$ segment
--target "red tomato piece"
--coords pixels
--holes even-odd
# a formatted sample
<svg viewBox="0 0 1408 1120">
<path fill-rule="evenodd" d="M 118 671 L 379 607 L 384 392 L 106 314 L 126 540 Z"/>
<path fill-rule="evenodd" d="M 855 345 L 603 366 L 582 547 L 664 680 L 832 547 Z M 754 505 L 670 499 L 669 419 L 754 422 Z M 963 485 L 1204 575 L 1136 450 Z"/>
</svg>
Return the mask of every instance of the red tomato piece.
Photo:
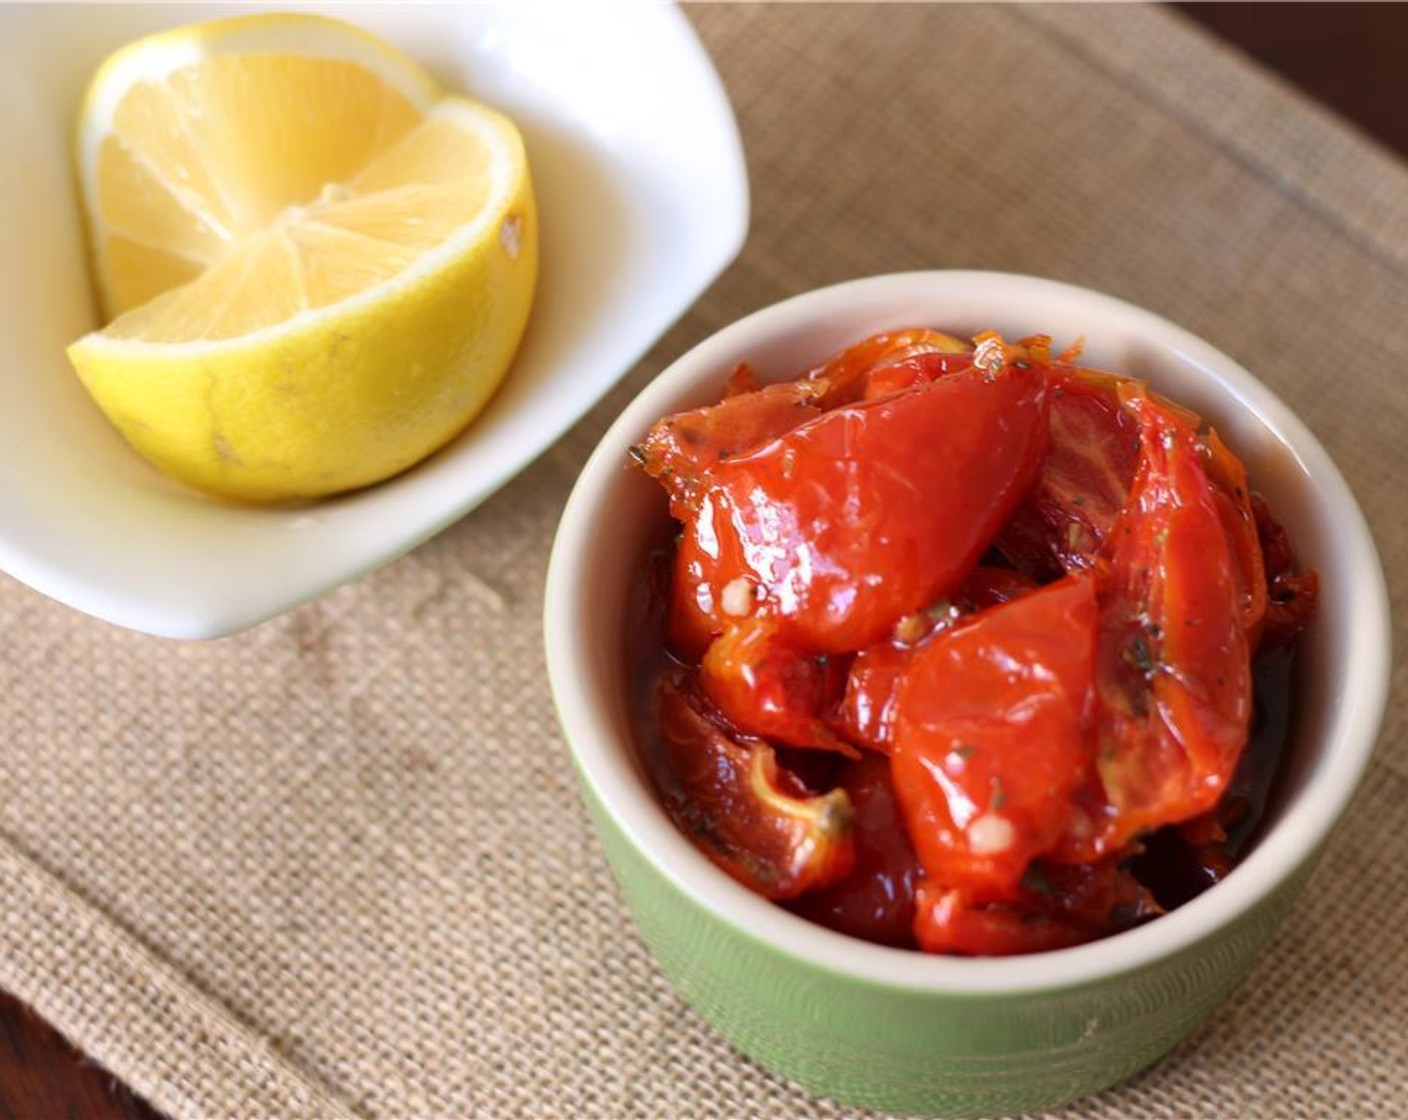
<svg viewBox="0 0 1408 1120">
<path fill-rule="evenodd" d="M 1203 438 L 1208 476 L 1214 487 L 1214 499 L 1236 562 L 1234 572 L 1237 580 L 1240 614 L 1250 650 L 1255 650 L 1259 645 L 1267 607 L 1267 577 L 1245 467 L 1228 448 L 1214 429 L 1209 428 Z"/>
<path fill-rule="evenodd" d="M 1151 891 L 1132 873 L 1123 855 L 1080 864 L 1064 865 L 1042 860 L 1033 865 L 1023 880 L 1023 897 L 1027 905 L 1053 915 L 1083 931 L 1083 941 L 1104 936 L 1139 924 L 1162 913 L 1162 908 Z"/>
<path fill-rule="evenodd" d="M 929 380 L 950 370 L 941 361 L 935 365 L 917 366 L 910 364 L 916 359 L 932 356 L 942 359 L 944 355 L 957 356 L 959 365 L 971 365 L 971 348 L 959 339 L 929 328 L 911 328 L 873 335 L 847 348 L 807 374 L 805 380 L 823 391 L 824 407 L 828 408 L 883 394 L 882 382 L 897 388 L 916 383 L 915 372 L 922 369 L 928 373 L 920 379 Z M 905 366 L 904 374 L 887 374 L 885 370 Z"/>
<path fill-rule="evenodd" d="M 846 767 L 839 785 L 854 806 L 855 865 L 851 873 L 831 885 L 805 895 L 790 905 L 792 911 L 830 928 L 877 943 L 898 946 L 913 946 L 914 894 L 922 871 L 899 814 L 887 761 L 879 755 L 870 755 Z"/>
<path fill-rule="evenodd" d="M 838 719 L 838 729 L 845 738 L 873 751 L 887 753 L 891 750 L 897 696 L 903 676 L 913 652 L 909 647 L 888 641 L 873 645 L 860 652 L 852 662 Z"/>
<path fill-rule="evenodd" d="M 760 389 L 747 367 L 735 369 L 722 403 L 660 420 L 633 455 L 666 489 L 681 524 L 666 622 L 669 649 L 701 666 L 659 690 L 661 791 L 672 818 L 712 860 L 750 888 L 830 927 L 883 943 L 979 955 L 1040 951 L 1088 941 L 1142 922 L 1215 882 L 1230 867 L 1228 825 L 1243 813 L 1251 702 L 1250 652 L 1292 642 L 1316 603 L 1316 573 L 1298 571 L 1283 529 L 1248 488 L 1244 466 L 1197 415 L 1128 379 L 1050 360 L 1050 340 L 1040 336 L 1012 345 L 988 333 L 973 346 L 924 328 L 871 336 L 794 381 Z M 1016 570 L 976 565 L 991 546 Z"/>
<path fill-rule="evenodd" d="M 753 891 L 772 899 L 788 899 L 845 877 L 855 862 L 851 802 L 840 789 L 816 796 L 801 796 L 789 789 L 771 746 L 742 743 L 729 736 L 706 716 L 696 700 L 670 681 L 663 682 L 659 694 L 659 717 L 665 774 L 661 785 L 666 807 L 677 826 L 717 865 Z"/>
<path fill-rule="evenodd" d="M 1195 431 L 1153 397 L 1131 387 L 1128 402 L 1142 429 L 1141 457 L 1126 510 L 1116 528 L 1109 571 L 1101 589 L 1102 624 L 1098 662 L 1098 771 L 1108 812 L 1091 837 L 1073 831 L 1066 855 L 1077 860 L 1117 850 L 1140 831 L 1185 820 L 1211 809 L 1226 788 L 1247 739 L 1252 705 L 1250 659 L 1237 565 Z"/>
<path fill-rule="evenodd" d="M 778 619 L 780 638 L 805 653 L 853 652 L 881 638 L 899 619 L 957 588 L 1035 477 L 1045 441 L 1046 389 L 1044 370 L 1009 367 L 995 372 L 970 369 L 886 397 L 838 407 L 740 457 L 718 463 L 707 474 L 696 509 L 685 518 L 669 632 L 677 653 L 694 658 L 737 617 L 731 610 Z"/>
<path fill-rule="evenodd" d="M 886 362 L 869 371 L 865 379 L 862 399 L 875 399 L 929 382 L 972 367 L 974 358 L 970 352 L 956 353 L 925 352 Z"/>
<path fill-rule="evenodd" d="M 906 824 L 928 878 L 939 890 L 960 890 L 969 902 L 995 902 L 1013 899 L 1030 861 L 1052 847 L 1069 824 L 1072 794 L 1089 775 L 1093 747 L 1088 733 L 1098 622 L 1094 582 L 1090 577 L 1072 576 L 1006 604 L 980 612 L 935 637 L 915 653 L 903 675 L 896 702 L 891 766 Z"/>
<path fill-rule="evenodd" d="M 731 455 L 743 453 L 822 413 L 817 403 L 821 389 L 805 381 L 790 381 L 727 397 L 720 403 L 665 417 L 652 425 L 643 442 L 632 449 L 632 454 L 650 475 L 660 481 L 671 498 L 673 516 L 684 519 L 697 501 L 700 485 L 708 470 Z"/>
<path fill-rule="evenodd" d="M 1121 406 L 1116 387 L 1124 379 L 1060 365 L 1052 371 L 1049 429 L 1049 448 L 1035 484 L 997 539 L 997 548 L 1021 570 L 1043 578 L 1093 570 L 1113 526 L 1123 508 L 1138 460 L 1139 435 L 1137 423 Z"/>
<path fill-rule="evenodd" d="M 1039 588 L 1038 583 L 1028 575 L 1011 569 L 980 565 L 971 571 L 955 594 L 954 599 L 961 610 L 976 611 L 1013 601 Z"/>
<path fill-rule="evenodd" d="M 778 743 L 799 747 L 832 750 L 857 758 L 856 749 L 836 736 L 820 717 L 841 698 L 846 675 L 842 668 L 827 658 L 802 655 L 777 639 L 777 622 L 763 618 L 751 618 L 732 625 L 710 645 L 701 664 L 700 681 L 707 696 L 739 731 Z"/>
<path fill-rule="evenodd" d="M 852 662 L 836 723 L 837 729 L 845 738 L 871 750 L 888 753 L 892 743 L 895 702 L 903 676 L 915 649 L 931 636 L 972 612 L 1012 601 L 1039 588 L 1029 576 L 1007 569 L 980 565 L 974 568 L 951 598 L 930 606 L 922 615 L 901 619 L 895 631 L 913 630 L 863 649 Z"/>
<path fill-rule="evenodd" d="M 1051 950 L 1071 946 L 1131 928 L 1164 912 L 1150 891 L 1119 860 L 1107 859 L 1069 866 L 1037 861 L 1028 868 L 1015 898 L 1011 902 L 975 904 L 963 890 L 946 890 L 933 883 L 922 883 L 916 898 L 916 938 L 926 951 L 992 956 Z"/>
<path fill-rule="evenodd" d="M 737 396 L 757 392 L 761 387 L 754 371 L 744 362 L 740 362 L 733 370 L 726 382 L 723 396 L 724 400 Z"/>
<path fill-rule="evenodd" d="M 974 905 L 965 892 L 944 888 L 927 880 L 919 886 L 916 899 L 915 935 L 920 947 L 927 952 L 974 956 L 1006 956 L 1065 948 L 1081 943 L 1087 937 L 1075 924 L 1047 914 L 1008 904 Z"/>
<path fill-rule="evenodd" d="M 1266 650 L 1282 649 L 1291 646 L 1307 624 L 1318 600 L 1318 574 L 1313 570 L 1300 570 L 1286 531 L 1260 494 L 1252 494 L 1252 506 L 1268 582 L 1267 608 L 1261 646 Z"/>
<path fill-rule="evenodd" d="M 656 422 L 632 453 L 650 475 L 661 481 L 674 501 L 689 506 L 694 501 L 701 476 L 720 461 L 743 454 L 767 440 L 781 435 L 827 409 L 930 379 L 972 362 L 967 346 L 951 336 L 927 328 L 877 334 L 853 346 L 799 379 L 759 387 L 751 369 L 741 362 L 726 382 L 724 399 L 718 403 L 668 416 Z M 879 377 L 886 388 L 872 387 L 871 381 Z"/>
</svg>

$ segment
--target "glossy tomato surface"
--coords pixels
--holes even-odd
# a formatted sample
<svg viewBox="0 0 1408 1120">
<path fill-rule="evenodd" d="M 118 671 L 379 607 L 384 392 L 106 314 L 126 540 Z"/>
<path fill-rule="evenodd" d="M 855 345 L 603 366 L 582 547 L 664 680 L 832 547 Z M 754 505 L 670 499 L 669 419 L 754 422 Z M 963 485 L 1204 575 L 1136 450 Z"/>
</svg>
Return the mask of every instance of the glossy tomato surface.
<svg viewBox="0 0 1408 1120">
<path fill-rule="evenodd" d="M 756 614 L 778 621 L 778 638 L 807 653 L 836 654 L 856 650 L 882 637 L 898 618 L 955 589 L 985 550 L 1034 478 L 1045 444 L 1046 382 L 1037 370 L 1004 369 L 996 375 L 971 368 L 885 396 L 839 406 L 710 469 L 697 488 L 697 502 L 685 513 L 677 563 L 677 593 L 672 601 L 671 640 L 683 655 L 696 657 L 739 616 Z"/>
<path fill-rule="evenodd" d="M 1275 659 L 1284 682 L 1289 648 L 1314 609 L 1318 588 L 1232 450 L 1200 417 L 1132 379 L 1083 367 L 1038 336 L 1013 345 L 989 333 L 970 344 L 924 326 L 871 336 L 791 380 L 760 387 L 746 364 L 733 369 L 719 403 L 660 419 L 631 455 L 664 489 L 678 532 L 665 578 L 647 581 L 656 657 L 640 696 L 655 778 L 672 818 L 710 860 L 747 887 L 833 929 L 880 943 L 969 956 L 1061 949 L 1148 921 L 1225 877 L 1264 797 L 1284 721 L 1254 683 L 1253 654 Z"/>
</svg>

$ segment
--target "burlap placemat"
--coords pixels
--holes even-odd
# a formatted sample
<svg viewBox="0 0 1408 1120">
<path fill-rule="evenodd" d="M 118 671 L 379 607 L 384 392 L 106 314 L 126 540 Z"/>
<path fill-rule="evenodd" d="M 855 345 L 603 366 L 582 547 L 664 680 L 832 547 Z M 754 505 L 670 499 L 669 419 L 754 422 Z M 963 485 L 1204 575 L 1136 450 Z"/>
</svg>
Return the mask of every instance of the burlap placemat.
<svg viewBox="0 0 1408 1120">
<path fill-rule="evenodd" d="M 584 424 L 528 472 L 449 532 L 378 573 L 257 630 L 213 644 L 179 645 L 114 630 L 0 579 L 0 980 L 159 1106 L 181 1116 L 844 1116 L 757 1068 L 704 1027 L 657 974 L 625 914 L 578 802 L 544 683 L 538 612 L 549 540 L 576 469 L 622 401 L 684 348 L 739 314 L 810 287 L 867 273 L 944 266 L 1020 270 L 1089 284 L 1161 311 L 1241 359 L 1300 412 L 1336 456 L 1374 524 L 1400 613 L 1408 586 L 1408 440 L 1408 176 L 1400 164 L 1166 12 L 1152 8 L 710 7 L 691 11 L 736 103 L 754 182 L 753 235 L 737 264 Z M 1402 668 L 1376 766 L 1307 894 L 1263 963 L 1211 1026 L 1150 1073 L 1068 1112 L 1072 1117 L 1408 1115 L 1408 750 Z"/>
</svg>

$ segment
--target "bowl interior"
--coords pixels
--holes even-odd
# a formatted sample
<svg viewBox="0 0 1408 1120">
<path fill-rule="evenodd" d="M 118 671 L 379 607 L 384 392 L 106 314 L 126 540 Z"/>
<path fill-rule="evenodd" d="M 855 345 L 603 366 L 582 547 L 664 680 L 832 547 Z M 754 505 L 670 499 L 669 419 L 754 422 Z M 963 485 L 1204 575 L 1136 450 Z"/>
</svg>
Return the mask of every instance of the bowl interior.
<svg viewBox="0 0 1408 1120">
<path fill-rule="evenodd" d="M 907 986 L 929 983 L 948 988 L 1043 988 L 1130 968 L 1205 936 L 1254 904 L 1311 856 L 1343 808 L 1369 758 L 1384 703 L 1388 648 L 1386 596 L 1373 546 L 1359 511 L 1334 466 L 1307 430 L 1266 388 L 1217 350 L 1156 316 L 1105 296 L 1049 281 L 987 273 L 917 273 L 858 281 L 808 294 L 758 313 L 708 339 L 660 375 L 623 414 L 586 467 L 564 515 L 550 570 L 546 624 L 550 671 L 563 723 L 584 775 L 622 828 L 658 867 L 729 920 L 812 958 Z M 963 335 L 993 328 L 1013 338 L 1039 332 L 1052 335 L 1058 347 L 1083 335 L 1087 364 L 1140 377 L 1209 418 L 1246 464 L 1251 478 L 1285 522 L 1303 563 L 1320 571 L 1323 603 L 1299 647 L 1286 756 L 1254 849 L 1224 884 L 1153 923 L 1099 943 L 1039 956 L 1062 961 L 1057 970 L 1032 957 L 996 961 L 925 958 L 840 937 L 771 906 L 728 879 L 677 834 L 659 806 L 634 745 L 624 619 L 647 556 L 669 530 L 663 497 L 656 484 L 625 465 L 625 450 L 662 414 L 716 400 L 735 362 L 746 359 L 763 381 L 789 378 L 870 332 L 928 324 Z"/>
</svg>

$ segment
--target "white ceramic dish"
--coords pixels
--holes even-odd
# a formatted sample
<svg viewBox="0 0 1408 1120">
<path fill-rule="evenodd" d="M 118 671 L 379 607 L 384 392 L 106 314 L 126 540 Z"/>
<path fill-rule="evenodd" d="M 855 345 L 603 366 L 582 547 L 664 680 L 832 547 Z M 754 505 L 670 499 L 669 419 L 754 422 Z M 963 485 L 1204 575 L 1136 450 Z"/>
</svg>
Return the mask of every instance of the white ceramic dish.
<svg viewBox="0 0 1408 1120">
<path fill-rule="evenodd" d="M 71 140 L 82 91 L 102 57 L 123 43 L 163 27 L 255 10 L 252 6 L 0 6 L 0 145 L 7 167 L 0 208 L 0 568 L 39 591 L 112 623 L 169 637 L 212 638 L 250 626 L 326 591 L 400 554 L 454 521 L 520 470 L 587 410 L 700 294 L 740 249 L 748 223 L 747 179 L 736 126 L 719 78 L 685 18 L 671 7 L 632 5 L 604 18 L 593 5 L 505 5 L 318 5 L 316 11 L 357 23 L 408 51 L 449 88 L 463 90 L 509 112 L 524 132 L 538 194 L 542 231 L 542 278 L 528 334 L 510 376 L 490 407 L 458 440 L 416 469 L 370 490 L 305 508 L 274 510 L 223 505 L 169 482 L 131 451 L 87 398 L 66 360 L 65 345 L 95 325 L 71 169 Z"/>
<path fill-rule="evenodd" d="M 1190 333 L 1147 311 L 1098 293 L 1032 277 L 973 272 L 927 272 L 874 277 L 811 292 L 756 312 L 716 333 L 672 364 L 625 409 L 582 471 L 561 520 L 548 575 L 544 624 L 548 671 L 558 712 L 606 848 L 628 900 L 662 967 L 703 1013 L 747 1052 L 814 1090 L 849 1102 L 906 1112 L 982 1115 L 1042 1109 L 1111 1082 L 1149 1063 L 1206 1018 L 1240 977 L 1293 898 L 1368 766 L 1385 705 L 1390 665 L 1389 602 L 1374 544 L 1355 500 L 1326 452 L 1290 410 L 1240 365 Z M 745 360 L 764 383 L 791 377 L 874 331 L 926 325 L 967 335 L 991 327 L 1011 338 L 1049 332 L 1058 348 L 1084 335 L 1089 365 L 1138 376 L 1212 420 L 1286 525 L 1302 563 L 1321 574 L 1321 605 L 1299 647 L 1294 726 L 1260 841 L 1226 881 L 1163 918 L 1102 941 L 1052 953 L 986 960 L 932 957 L 860 942 L 812 924 L 754 895 L 708 861 L 669 821 L 636 753 L 623 625 L 650 551 L 668 534 L 665 495 L 643 472 L 623 469 L 627 452 L 660 416 L 717 400 L 729 371 Z"/>
</svg>

